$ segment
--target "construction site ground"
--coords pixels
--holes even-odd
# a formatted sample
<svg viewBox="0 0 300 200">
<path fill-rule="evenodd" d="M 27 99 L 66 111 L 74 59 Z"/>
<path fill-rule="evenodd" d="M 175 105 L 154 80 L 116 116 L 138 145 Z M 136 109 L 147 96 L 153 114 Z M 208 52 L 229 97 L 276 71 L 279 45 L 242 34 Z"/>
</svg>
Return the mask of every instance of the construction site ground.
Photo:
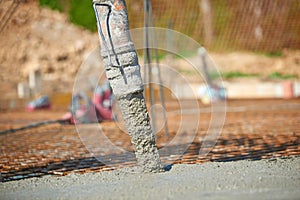
<svg viewBox="0 0 300 200">
<path fill-rule="evenodd" d="M 193 124 L 194 120 L 199 120 L 198 130 L 183 128 L 179 134 L 178 129 L 185 112 L 171 112 L 180 109 L 175 101 L 167 101 L 167 113 L 169 133 L 168 139 L 163 131 L 157 132 L 157 145 L 162 150 L 178 133 L 181 138 L 180 142 L 169 149 L 162 157 L 164 164 L 172 164 L 173 168 L 179 164 L 201 164 L 201 166 L 214 165 L 218 163 L 238 163 L 243 160 L 242 165 L 251 165 L 259 160 L 274 160 L 285 158 L 297 163 L 288 167 L 299 171 L 300 139 L 300 99 L 267 99 L 263 100 L 228 100 L 226 106 L 226 116 L 224 125 L 219 136 L 216 141 L 212 141 L 212 145 L 216 143 L 208 154 L 199 154 L 202 143 L 207 135 L 212 117 L 209 105 L 204 105 L 199 101 L 200 113 L 189 114 L 191 119 L 184 122 L 184 127 L 189 127 L 189 123 Z M 132 167 L 135 163 L 134 157 L 126 157 L 107 151 L 103 158 L 108 158 L 113 161 L 109 163 L 104 162 L 86 148 L 83 137 L 97 137 L 97 130 L 90 128 L 88 133 L 78 133 L 79 128 L 72 125 L 53 124 L 6 134 L 0 135 L 1 147 L 0 161 L 1 183 L 1 192 L 12 185 L 23 183 L 17 180 L 30 179 L 38 181 L 44 179 L 32 179 L 33 178 L 45 176 L 51 180 L 61 180 L 56 177 L 71 174 L 88 174 L 92 172 L 115 171 L 127 167 Z M 7 110 L 0 113 L 0 130 L 16 128 L 35 122 L 60 118 L 67 111 L 59 107 L 53 107 L 51 110 L 28 112 L 22 110 L 12 111 Z M 103 134 L 115 145 L 129 152 L 133 152 L 129 136 L 121 130 L 119 124 L 115 122 L 103 122 L 101 124 Z M 94 145 L 102 147 L 101 141 L 94 141 Z M 182 155 L 176 155 L 181 148 L 185 148 Z M 299 186 L 299 172 L 295 180 Z M 283 185 L 289 184 L 289 180 L 284 180 Z M 86 128 L 94 126 L 93 124 L 86 124 Z M 276 164 L 285 164 L 284 160 Z"/>
</svg>

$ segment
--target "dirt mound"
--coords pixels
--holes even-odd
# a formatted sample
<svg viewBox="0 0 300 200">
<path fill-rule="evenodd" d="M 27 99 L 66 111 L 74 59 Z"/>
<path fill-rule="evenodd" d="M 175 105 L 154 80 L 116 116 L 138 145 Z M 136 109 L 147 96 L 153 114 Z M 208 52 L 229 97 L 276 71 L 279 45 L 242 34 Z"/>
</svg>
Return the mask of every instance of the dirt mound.
<svg viewBox="0 0 300 200">
<path fill-rule="evenodd" d="M 0 34 L 0 68 L 1 72 L 0 77 L 0 81 L 5 84 L 0 89 L 1 92 L 16 92 L 16 87 L 18 82 L 23 82 L 27 81 L 29 72 L 35 69 L 40 69 L 43 75 L 43 79 L 52 83 L 51 87 L 47 84 L 43 84 L 54 91 L 58 91 L 65 87 L 65 82 L 69 82 L 71 87 L 76 73 L 82 62 L 86 54 L 98 45 L 98 39 L 97 34 L 93 33 L 71 24 L 68 19 L 64 14 L 45 8 L 40 8 L 37 1 L 29 0 L 22 3 L 15 11 L 11 19 L 5 28 Z M 6 13 L 10 5 L 6 2 L 7 5 L 1 8 L 1 13 Z M 69 86 L 67 89 L 72 90 Z"/>
</svg>

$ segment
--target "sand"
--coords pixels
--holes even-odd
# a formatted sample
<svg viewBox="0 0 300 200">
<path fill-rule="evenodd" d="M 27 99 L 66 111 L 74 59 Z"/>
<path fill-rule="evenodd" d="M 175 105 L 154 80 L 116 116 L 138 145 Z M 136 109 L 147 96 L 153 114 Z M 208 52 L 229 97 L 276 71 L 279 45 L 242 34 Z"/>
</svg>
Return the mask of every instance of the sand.
<svg viewBox="0 0 300 200">
<path fill-rule="evenodd" d="M 187 165 L 185 164 L 173 165 L 170 171 L 163 173 L 148 174 L 128 173 L 126 169 L 121 169 L 107 172 L 78 174 L 73 173 L 63 177 L 47 176 L 3 183 L 0 184 L 0 199 L 300 199 L 300 157 L 293 157 L 282 159 L 271 159 L 255 161 L 217 162 L 212 162 L 196 165 Z"/>
</svg>

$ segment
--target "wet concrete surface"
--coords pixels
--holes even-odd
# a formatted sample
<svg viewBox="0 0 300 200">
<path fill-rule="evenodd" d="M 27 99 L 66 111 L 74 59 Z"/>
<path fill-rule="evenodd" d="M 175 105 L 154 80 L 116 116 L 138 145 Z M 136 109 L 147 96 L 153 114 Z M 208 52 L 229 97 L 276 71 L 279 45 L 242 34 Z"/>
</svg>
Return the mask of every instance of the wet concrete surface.
<svg viewBox="0 0 300 200">
<path fill-rule="evenodd" d="M 116 170 L 108 172 L 88 173 L 83 174 L 73 173 L 63 177 L 45 176 L 41 178 L 36 178 L 0 183 L 0 195 L 1 199 L 290 199 L 299 199 L 300 171 L 300 157 L 295 157 L 285 159 L 275 158 L 256 161 L 245 160 L 233 162 L 208 162 L 200 165 L 194 164 L 182 164 L 174 165 L 170 171 L 162 173 L 142 174 L 129 173 L 124 170 Z"/>
</svg>

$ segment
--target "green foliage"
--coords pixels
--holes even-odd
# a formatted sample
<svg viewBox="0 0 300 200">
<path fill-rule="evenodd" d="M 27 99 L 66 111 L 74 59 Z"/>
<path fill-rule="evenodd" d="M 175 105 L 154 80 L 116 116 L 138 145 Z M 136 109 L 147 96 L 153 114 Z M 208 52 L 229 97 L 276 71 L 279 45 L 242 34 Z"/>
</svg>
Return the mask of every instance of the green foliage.
<svg viewBox="0 0 300 200">
<path fill-rule="evenodd" d="M 234 71 L 232 72 L 225 72 L 221 74 L 224 79 L 227 79 L 240 78 L 256 77 L 260 76 L 257 74 L 253 74 L 243 73 L 238 71 Z"/>
<path fill-rule="evenodd" d="M 197 51 L 195 50 L 183 50 L 185 49 L 182 50 L 176 55 L 175 56 L 176 59 L 187 58 L 192 57 L 197 55 Z"/>
<path fill-rule="evenodd" d="M 268 57 L 282 57 L 283 55 L 284 54 L 280 51 L 275 51 L 273 52 L 268 52 L 264 54 Z"/>
<path fill-rule="evenodd" d="M 49 7 L 54 10 L 58 10 L 62 12 L 64 9 L 64 7 L 61 1 L 59 0 L 39 0 L 40 6 L 45 7 L 45 6 Z"/>
<path fill-rule="evenodd" d="M 225 72 L 221 73 L 221 77 L 224 79 L 226 79 L 243 78 L 260 77 L 260 75 L 258 74 L 245 73 L 237 71 L 234 71 L 230 72 Z M 273 72 L 275 73 L 271 73 L 268 77 L 270 79 L 279 79 L 283 80 L 290 79 L 294 79 L 298 78 L 298 76 L 294 74 L 284 74 L 277 72 Z M 219 76 L 217 73 L 216 73 L 211 73 L 210 76 L 213 80 L 220 77 Z"/>
<path fill-rule="evenodd" d="M 91 0 L 71 0 L 69 15 L 70 21 L 74 23 L 75 24 L 79 25 L 92 31 L 96 31 L 97 30 L 95 14 L 94 13 Z"/>
<path fill-rule="evenodd" d="M 190 76 L 196 73 L 194 70 L 192 70 L 180 68 L 179 71 L 181 74 Z"/>
<path fill-rule="evenodd" d="M 291 79 L 298 78 L 298 76 L 294 74 L 282 74 L 278 72 L 273 72 L 275 73 L 271 73 L 268 77 L 268 78 L 273 79 Z"/>
<path fill-rule="evenodd" d="M 269 52 L 254 52 L 259 55 L 268 57 L 272 58 L 281 57 L 283 56 L 283 52 L 281 51 L 273 51 Z"/>
<path fill-rule="evenodd" d="M 83 27 L 88 29 L 92 31 L 96 31 L 97 30 L 95 14 L 94 13 L 91 0 L 39 0 L 40 6 L 45 7 L 45 6 L 49 7 L 54 10 L 58 10 L 62 12 L 66 12 L 68 15 L 71 22 L 75 24 Z"/>
</svg>

